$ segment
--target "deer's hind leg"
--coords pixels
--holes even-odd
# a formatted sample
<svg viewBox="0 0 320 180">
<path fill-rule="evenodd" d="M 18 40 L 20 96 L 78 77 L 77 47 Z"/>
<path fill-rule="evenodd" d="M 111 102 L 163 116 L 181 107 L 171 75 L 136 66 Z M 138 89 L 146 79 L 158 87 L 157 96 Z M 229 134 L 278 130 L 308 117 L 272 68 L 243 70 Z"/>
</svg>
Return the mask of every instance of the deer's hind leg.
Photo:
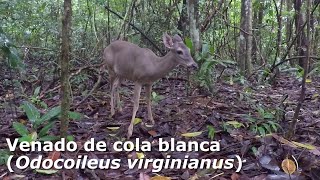
<svg viewBox="0 0 320 180">
<path fill-rule="evenodd" d="M 117 99 L 115 95 L 116 95 L 117 88 L 117 84 L 119 80 L 119 79 L 111 68 L 108 67 L 108 71 L 110 82 L 111 92 L 110 96 L 111 100 L 110 99 L 111 112 L 111 116 L 114 116 L 115 112 L 115 99 Z"/>
</svg>

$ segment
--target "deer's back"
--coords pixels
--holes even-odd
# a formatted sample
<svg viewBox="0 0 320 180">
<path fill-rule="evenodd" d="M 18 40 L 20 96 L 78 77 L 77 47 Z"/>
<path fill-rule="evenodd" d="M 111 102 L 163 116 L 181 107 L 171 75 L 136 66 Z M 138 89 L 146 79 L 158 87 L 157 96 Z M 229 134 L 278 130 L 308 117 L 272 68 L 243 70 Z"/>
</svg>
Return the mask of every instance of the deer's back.
<svg viewBox="0 0 320 180">
<path fill-rule="evenodd" d="M 113 71 L 116 75 L 121 77 L 127 79 L 135 81 L 136 80 L 143 79 L 147 74 L 145 73 L 147 68 L 153 67 L 153 60 L 156 56 L 151 50 L 144 48 L 140 48 L 139 46 L 129 42 L 123 41 L 115 41 L 105 48 L 103 56 L 105 62 L 108 67 L 108 69 Z"/>
</svg>

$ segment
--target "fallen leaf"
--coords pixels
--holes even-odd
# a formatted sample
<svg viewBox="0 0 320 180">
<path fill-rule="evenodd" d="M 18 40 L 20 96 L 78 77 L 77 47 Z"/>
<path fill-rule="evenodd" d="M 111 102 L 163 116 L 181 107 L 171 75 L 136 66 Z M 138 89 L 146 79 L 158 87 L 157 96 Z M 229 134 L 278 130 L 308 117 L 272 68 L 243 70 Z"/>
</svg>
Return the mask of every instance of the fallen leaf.
<svg viewBox="0 0 320 180">
<path fill-rule="evenodd" d="M 107 129 L 112 130 L 116 130 L 120 128 L 119 126 L 107 126 Z"/>
<path fill-rule="evenodd" d="M 309 149 L 307 150 L 312 150 L 316 149 L 316 147 L 310 144 L 305 144 L 293 141 L 291 141 L 291 142 L 299 147 Z"/>
<path fill-rule="evenodd" d="M 194 137 L 198 136 L 202 134 L 202 131 L 197 132 L 187 133 L 181 134 L 181 136 L 188 137 Z"/>
<path fill-rule="evenodd" d="M 313 81 L 310 79 L 306 79 L 306 83 L 311 83 Z"/>
<path fill-rule="evenodd" d="M 281 164 L 281 166 L 284 172 L 286 172 L 286 173 L 291 175 L 292 174 L 296 171 L 296 167 L 295 162 L 287 158 L 288 159 L 284 159 Z"/>
<path fill-rule="evenodd" d="M 49 174 L 47 175 L 52 174 L 59 172 L 57 171 L 59 170 L 54 170 L 50 169 L 46 170 L 40 169 L 35 169 L 36 172 L 43 174 Z"/>
<path fill-rule="evenodd" d="M 154 137 L 157 136 L 157 132 L 153 130 L 151 130 L 147 132 L 149 133 L 149 134 Z"/>
<path fill-rule="evenodd" d="M 141 153 L 137 152 L 136 154 L 138 159 L 143 159 L 145 157 L 144 153 Z"/>
<path fill-rule="evenodd" d="M 142 119 L 140 118 L 135 118 L 134 121 L 134 125 L 136 125 L 142 122 Z"/>
<path fill-rule="evenodd" d="M 171 178 L 170 177 L 160 176 L 158 175 L 153 177 L 149 180 L 171 180 Z"/>
<path fill-rule="evenodd" d="M 49 160 L 50 158 L 53 162 L 60 158 L 61 154 L 59 151 L 51 151 L 53 152 L 49 152 L 48 157 Z"/>
</svg>

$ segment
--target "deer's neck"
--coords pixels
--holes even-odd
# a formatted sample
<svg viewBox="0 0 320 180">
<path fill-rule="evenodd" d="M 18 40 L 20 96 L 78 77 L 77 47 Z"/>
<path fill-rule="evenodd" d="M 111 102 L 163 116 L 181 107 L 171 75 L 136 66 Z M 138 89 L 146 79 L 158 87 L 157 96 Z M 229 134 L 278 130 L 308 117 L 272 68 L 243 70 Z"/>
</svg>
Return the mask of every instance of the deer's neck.
<svg viewBox="0 0 320 180">
<path fill-rule="evenodd" d="M 156 74 L 157 74 L 156 76 L 160 78 L 164 76 L 177 66 L 178 64 L 175 60 L 174 53 L 170 51 L 166 54 L 166 55 L 162 57 L 158 57 L 155 63 L 157 64 L 155 65 L 157 69 Z"/>
</svg>

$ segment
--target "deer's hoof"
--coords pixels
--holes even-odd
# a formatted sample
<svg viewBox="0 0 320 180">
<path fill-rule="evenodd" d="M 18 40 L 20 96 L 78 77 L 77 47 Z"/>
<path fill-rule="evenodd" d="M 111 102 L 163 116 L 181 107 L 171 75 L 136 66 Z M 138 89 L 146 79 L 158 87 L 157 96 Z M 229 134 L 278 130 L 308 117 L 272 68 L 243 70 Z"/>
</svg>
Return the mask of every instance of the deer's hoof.
<svg viewBox="0 0 320 180">
<path fill-rule="evenodd" d="M 150 121 L 153 127 L 155 124 L 155 123 L 153 119 L 150 120 Z"/>
</svg>

